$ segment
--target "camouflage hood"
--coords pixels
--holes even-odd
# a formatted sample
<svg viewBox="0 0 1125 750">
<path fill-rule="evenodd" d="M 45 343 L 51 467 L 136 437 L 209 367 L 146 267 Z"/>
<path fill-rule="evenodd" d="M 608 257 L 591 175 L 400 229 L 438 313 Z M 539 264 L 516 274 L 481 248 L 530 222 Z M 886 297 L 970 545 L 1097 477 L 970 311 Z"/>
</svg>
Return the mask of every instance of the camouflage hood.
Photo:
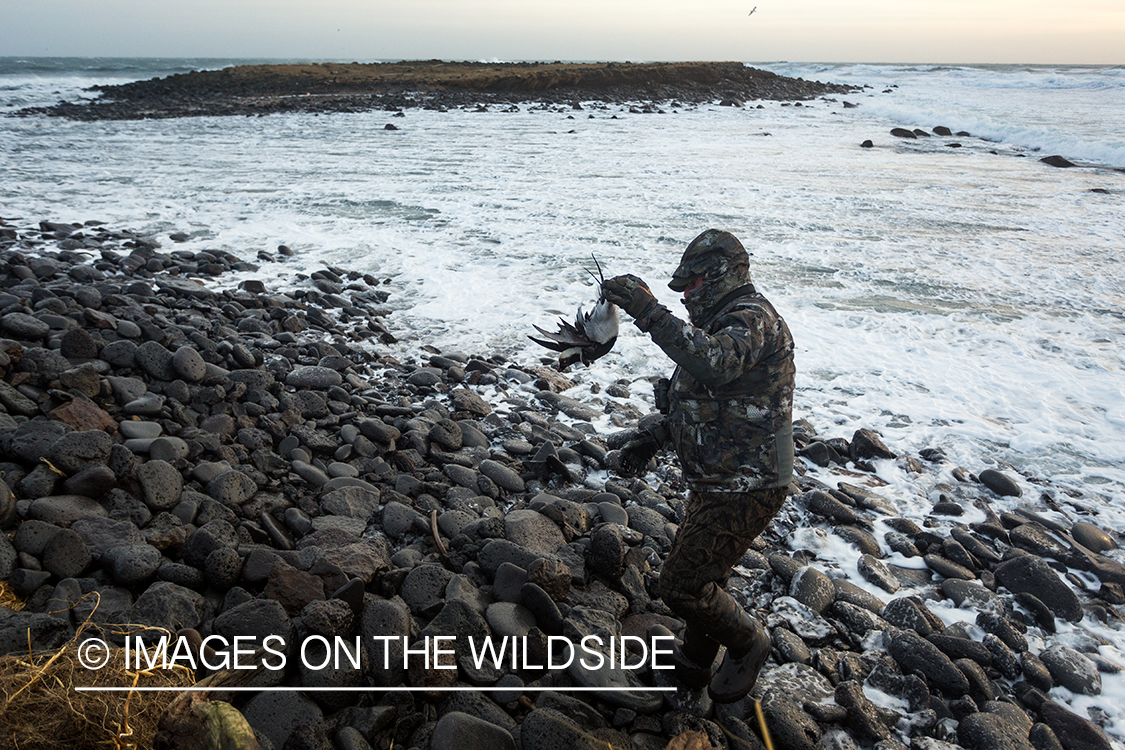
<svg viewBox="0 0 1125 750">
<path fill-rule="evenodd" d="M 731 233 L 710 228 L 698 236 L 688 245 L 668 287 L 685 295 L 682 302 L 687 309 L 692 323 L 698 326 L 705 325 L 705 321 L 720 309 L 724 300 L 733 293 L 751 284 L 748 254 L 740 242 Z"/>
</svg>

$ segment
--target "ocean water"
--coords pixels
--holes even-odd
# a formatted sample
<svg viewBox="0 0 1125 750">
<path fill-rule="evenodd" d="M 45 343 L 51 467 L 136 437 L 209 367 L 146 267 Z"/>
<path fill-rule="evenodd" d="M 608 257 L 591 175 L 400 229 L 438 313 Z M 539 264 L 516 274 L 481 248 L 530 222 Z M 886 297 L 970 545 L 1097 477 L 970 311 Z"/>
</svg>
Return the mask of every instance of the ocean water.
<svg viewBox="0 0 1125 750">
<path fill-rule="evenodd" d="M 1045 491 L 1059 499 L 1069 518 L 1125 529 L 1125 144 L 1125 67 L 826 65 L 775 63 L 761 66 L 782 74 L 867 87 L 860 92 L 788 107 L 774 101 L 738 108 L 704 105 L 643 115 L 586 102 L 582 111 L 521 106 L 520 111 L 371 113 L 86 123 L 40 118 L 0 118 L 0 216 L 63 221 L 101 220 L 162 236 L 166 248 L 229 250 L 249 259 L 284 242 L 297 256 L 258 273 L 285 283 L 329 263 L 388 279 L 390 327 L 402 341 L 385 351 L 409 359 L 425 344 L 534 364 L 548 353 L 526 339 L 534 324 L 547 327 L 597 296 L 588 272 L 595 255 L 607 274 L 636 273 L 676 312 L 683 309 L 665 285 L 686 243 L 708 226 L 729 229 L 751 250 L 754 281 L 786 318 L 797 342 L 796 413 L 829 437 L 849 437 L 857 427 L 876 428 L 899 454 L 940 447 L 953 462 L 935 475 L 911 476 L 893 462 L 880 462 L 881 491 L 917 518 L 929 509 L 929 492 L 957 463 L 974 472 L 995 466 L 1019 477 L 1028 501 Z M 0 112 L 93 95 L 82 88 L 228 64 L 233 61 L 0 59 Z M 627 324 L 612 354 L 574 375 L 577 397 L 596 400 L 591 387 L 628 379 L 641 406 L 651 391 L 646 379 L 669 372 L 672 365 L 646 337 Z M 1105 675 L 1105 694 L 1097 699 L 1065 697 L 1077 707 L 1100 705 L 1120 737 L 1125 675 Z M 791 541 L 795 548 L 815 548 L 861 585 L 846 546 L 807 533 Z M 930 129 L 940 124 L 971 136 L 907 141 L 889 136 L 892 126 Z M 1125 636 L 1088 619 L 1082 624 L 1125 647 Z M 1038 161 L 1052 153 L 1084 166 L 1057 170 Z M 180 246 L 166 239 L 175 230 L 194 234 Z M 854 480 L 817 470 L 819 478 Z"/>
</svg>

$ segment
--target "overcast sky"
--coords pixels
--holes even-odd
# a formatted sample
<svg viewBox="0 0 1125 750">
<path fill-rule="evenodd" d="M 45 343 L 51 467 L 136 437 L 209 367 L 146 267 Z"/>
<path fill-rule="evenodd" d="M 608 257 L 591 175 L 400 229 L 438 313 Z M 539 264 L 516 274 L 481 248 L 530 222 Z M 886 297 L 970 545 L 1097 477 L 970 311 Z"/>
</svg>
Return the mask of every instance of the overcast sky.
<svg viewBox="0 0 1125 750">
<path fill-rule="evenodd" d="M 1001 63 L 1125 63 L 1125 0 L 941 0 L 760 0 L 554 0 L 98 0 L 0 0 L 0 56 L 112 56 L 312 58 L 316 59 L 591 60 L 689 60 Z"/>
</svg>

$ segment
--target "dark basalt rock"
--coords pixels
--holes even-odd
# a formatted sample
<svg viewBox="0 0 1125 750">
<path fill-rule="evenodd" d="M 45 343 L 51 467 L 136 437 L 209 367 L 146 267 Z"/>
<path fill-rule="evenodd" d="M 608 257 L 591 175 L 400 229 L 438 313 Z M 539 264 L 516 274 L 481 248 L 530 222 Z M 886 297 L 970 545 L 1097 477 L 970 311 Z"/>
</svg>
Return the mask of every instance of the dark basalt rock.
<svg viewBox="0 0 1125 750">
<path fill-rule="evenodd" d="M 1022 491 L 1016 482 L 1002 472 L 992 469 L 987 469 L 980 472 L 978 476 L 979 480 L 987 487 L 997 494 L 1003 496 L 1007 496 L 1018 497 L 1022 495 Z"/>
<path fill-rule="evenodd" d="M 1062 168 L 1067 168 L 1076 167 L 1077 165 L 1065 158 L 1059 155 L 1051 155 L 1040 159 L 1039 161 L 1053 167 Z"/>
<path fill-rule="evenodd" d="M 1081 603 L 1073 591 L 1042 558 L 1028 554 L 1014 558 L 998 565 L 995 571 L 997 581 L 1015 594 L 1028 593 L 1040 599 L 1057 616 L 1073 622 L 1079 622 L 1084 615 Z"/>
</svg>

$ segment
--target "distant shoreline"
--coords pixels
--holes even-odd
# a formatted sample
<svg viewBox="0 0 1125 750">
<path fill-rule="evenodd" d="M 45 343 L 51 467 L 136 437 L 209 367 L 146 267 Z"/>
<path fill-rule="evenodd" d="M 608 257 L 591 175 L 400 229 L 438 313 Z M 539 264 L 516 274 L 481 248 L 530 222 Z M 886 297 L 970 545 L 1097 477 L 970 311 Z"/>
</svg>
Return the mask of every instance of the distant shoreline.
<svg viewBox="0 0 1125 750">
<path fill-rule="evenodd" d="M 101 92 L 100 99 L 81 103 L 65 102 L 20 110 L 15 116 L 43 115 L 84 121 L 150 119 L 198 116 L 260 115 L 287 112 L 318 112 L 397 111 L 410 108 L 446 109 L 476 105 L 512 104 L 522 102 L 572 105 L 577 102 L 671 102 L 686 105 L 715 101 L 740 106 L 749 100 L 797 101 L 857 91 L 854 87 L 786 77 L 736 62 L 625 63 L 491 63 L 430 60 L 392 63 L 330 63 L 243 65 L 217 70 L 197 71 L 123 84 L 95 86 L 90 89 Z"/>
</svg>

